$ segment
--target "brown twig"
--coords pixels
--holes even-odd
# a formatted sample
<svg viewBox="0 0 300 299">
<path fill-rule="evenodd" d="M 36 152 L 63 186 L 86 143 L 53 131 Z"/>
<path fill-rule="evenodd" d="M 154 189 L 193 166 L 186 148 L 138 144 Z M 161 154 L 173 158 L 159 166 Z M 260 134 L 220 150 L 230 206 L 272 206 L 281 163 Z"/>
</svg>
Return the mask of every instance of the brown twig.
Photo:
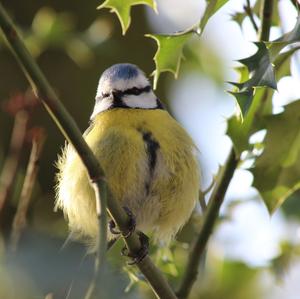
<svg viewBox="0 0 300 299">
<path fill-rule="evenodd" d="M 14 217 L 10 239 L 10 243 L 12 251 L 16 251 L 19 241 L 21 235 L 23 231 L 26 226 L 26 217 L 36 179 L 39 167 L 39 162 L 40 156 L 44 145 L 45 137 L 45 131 L 39 128 L 35 128 L 34 131 L 32 129 L 32 146 L 30 155 L 25 176 L 22 189 L 19 200 L 17 211 Z"/>
<path fill-rule="evenodd" d="M 12 132 L 12 135 L 9 148 L 9 152 L 4 164 L 0 178 L 0 212 L 2 211 L 10 195 L 16 177 L 20 159 L 21 154 L 25 139 L 29 116 L 26 110 L 21 110 L 15 114 L 14 124 Z"/>
<path fill-rule="evenodd" d="M 250 0 L 246 0 L 247 5 L 244 5 L 244 10 L 247 15 L 248 16 L 253 27 L 256 32 L 258 32 L 259 29 L 254 19 L 253 12 L 250 4 Z"/>
</svg>

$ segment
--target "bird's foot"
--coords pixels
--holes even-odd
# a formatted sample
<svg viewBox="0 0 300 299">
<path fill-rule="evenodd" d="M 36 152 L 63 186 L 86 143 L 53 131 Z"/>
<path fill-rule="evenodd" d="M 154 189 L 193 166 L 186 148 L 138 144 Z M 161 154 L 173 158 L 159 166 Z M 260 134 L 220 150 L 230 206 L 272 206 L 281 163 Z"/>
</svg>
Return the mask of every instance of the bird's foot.
<svg viewBox="0 0 300 299">
<path fill-rule="evenodd" d="M 116 225 L 114 221 L 112 220 L 110 220 L 108 224 L 110 232 L 115 235 L 117 235 L 122 234 L 124 238 L 127 238 L 132 235 L 132 234 L 135 230 L 136 226 L 136 221 L 135 217 L 129 208 L 125 206 L 123 208 L 128 216 L 129 220 L 129 222 L 127 228 L 128 228 L 126 232 L 122 232 L 118 230 L 116 230 Z"/>
<path fill-rule="evenodd" d="M 128 252 L 128 248 L 126 246 L 122 248 L 121 253 L 124 256 L 130 257 L 132 260 L 133 261 L 128 262 L 128 265 L 132 265 L 140 263 L 147 255 L 149 252 L 149 237 L 143 233 L 139 231 L 137 231 L 137 235 L 138 234 L 141 246 L 139 250 L 135 253 Z"/>
</svg>

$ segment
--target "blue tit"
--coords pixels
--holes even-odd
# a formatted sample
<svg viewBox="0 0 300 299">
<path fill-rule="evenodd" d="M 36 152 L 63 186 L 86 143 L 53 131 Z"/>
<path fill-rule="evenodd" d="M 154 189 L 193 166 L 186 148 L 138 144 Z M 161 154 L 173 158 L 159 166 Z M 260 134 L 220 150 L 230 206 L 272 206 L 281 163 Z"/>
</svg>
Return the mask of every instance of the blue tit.
<svg viewBox="0 0 300 299">
<path fill-rule="evenodd" d="M 143 72 L 136 66 L 132 64 L 116 64 L 104 71 L 98 85 L 95 104 L 91 117 L 91 125 L 84 134 L 84 138 L 99 161 L 104 171 L 108 186 L 114 198 L 131 211 L 135 217 L 137 229 L 145 233 L 151 233 L 154 241 L 162 241 L 167 244 L 188 220 L 198 198 L 200 174 L 196 156 L 197 150 L 191 138 L 175 119 L 165 110 L 161 102 L 156 96 Z M 92 244 L 95 243 L 98 229 L 97 222 L 94 191 L 90 184 L 87 172 L 79 157 L 71 145 L 66 145 L 57 162 L 58 172 L 56 190 L 56 206 L 62 209 L 69 223 L 71 235 L 85 240 Z"/>
</svg>

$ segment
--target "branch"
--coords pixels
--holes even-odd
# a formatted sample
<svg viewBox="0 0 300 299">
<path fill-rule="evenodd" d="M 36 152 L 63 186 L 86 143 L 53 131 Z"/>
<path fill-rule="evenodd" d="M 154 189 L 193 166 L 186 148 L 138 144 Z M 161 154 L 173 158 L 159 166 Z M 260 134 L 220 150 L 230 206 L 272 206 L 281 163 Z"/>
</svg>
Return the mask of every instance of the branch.
<svg viewBox="0 0 300 299">
<path fill-rule="evenodd" d="M 184 273 L 182 282 L 178 290 L 177 294 L 179 298 L 187 298 L 188 295 L 197 277 L 198 271 L 199 263 L 204 252 L 209 238 L 211 234 L 216 220 L 218 216 L 221 205 L 223 203 L 224 197 L 235 170 L 238 164 L 239 160 L 236 156 L 233 147 L 230 152 L 229 156 L 225 164 L 219 172 L 214 190 L 210 197 L 209 202 L 204 218 L 202 226 L 197 239 L 192 248 L 188 260 L 185 273 Z"/>
<path fill-rule="evenodd" d="M 260 14 L 260 18 L 262 23 L 259 32 L 259 40 L 262 41 L 268 41 L 269 39 L 271 25 L 273 8 L 273 0 L 263 0 L 261 5 Z"/>
<path fill-rule="evenodd" d="M 17 211 L 14 217 L 13 222 L 11 236 L 11 247 L 13 251 L 16 251 L 19 241 L 21 235 L 26 225 L 26 216 L 28 209 L 31 197 L 39 167 L 39 163 L 40 155 L 42 151 L 45 139 L 45 132 L 42 130 L 37 129 L 33 132 L 32 141 L 32 147 L 27 167 L 23 185 L 19 200 Z"/>
<path fill-rule="evenodd" d="M 98 213 L 100 231 L 99 244 L 97 252 L 100 259 L 96 267 L 103 263 L 106 249 L 106 228 L 107 222 L 105 210 L 106 206 L 106 198 L 101 193 L 106 185 L 103 172 L 98 161 L 83 138 L 79 129 L 73 119 L 59 100 L 56 94 L 26 48 L 22 40 L 16 30 L 15 26 L 3 7 L 0 3 L 0 25 L 11 49 L 26 75 L 35 93 L 41 101 L 56 124 L 65 137 L 73 146 L 76 150 L 87 170 L 91 182 L 96 192 L 96 199 L 101 201 L 96 203 L 98 207 L 101 206 L 101 215 Z M 137 265 L 148 281 L 156 295 L 160 298 L 167 299 L 172 299 L 177 298 L 163 275 L 154 265 L 149 256 L 147 256 Z M 111 195 L 107 204 L 108 212 L 113 220 L 116 222 L 120 230 L 125 233 L 127 230 L 129 220 L 127 215 L 116 200 Z M 136 233 L 124 240 L 129 249 L 129 252 L 134 254 L 138 252 L 140 248 L 140 242 Z"/>
<path fill-rule="evenodd" d="M 11 191 L 16 176 L 22 150 L 26 134 L 26 130 L 29 117 L 26 110 L 21 110 L 16 113 L 14 120 L 14 125 L 11 139 L 10 143 L 8 156 L 5 161 L 2 172 L 0 178 L 0 212 L 2 211 L 7 201 Z"/>
<path fill-rule="evenodd" d="M 210 236 L 212 234 L 213 228 L 218 217 L 220 208 L 223 202 L 224 197 L 235 170 L 241 157 L 237 157 L 232 146 L 228 159 L 225 164 L 221 169 L 218 175 L 217 182 L 208 203 L 208 207 L 206 211 L 201 229 L 197 239 L 193 246 L 189 255 L 185 272 L 180 286 L 177 292 L 178 298 L 186 299 L 197 277 L 199 265 L 201 258 L 205 252 L 205 249 Z M 268 42 L 271 24 L 273 0 L 264 0 L 262 3 L 261 12 L 262 28 L 260 29 L 259 40 L 264 40 Z"/>
<path fill-rule="evenodd" d="M 258 32 L 258 27 L 254 19 L 253 13 L 250 5 L 250 0 L 247 0 L 247 5 L 244 5 L 244 9 L 251 22 L 252 25 L 255 31 Z"/>
</svg>

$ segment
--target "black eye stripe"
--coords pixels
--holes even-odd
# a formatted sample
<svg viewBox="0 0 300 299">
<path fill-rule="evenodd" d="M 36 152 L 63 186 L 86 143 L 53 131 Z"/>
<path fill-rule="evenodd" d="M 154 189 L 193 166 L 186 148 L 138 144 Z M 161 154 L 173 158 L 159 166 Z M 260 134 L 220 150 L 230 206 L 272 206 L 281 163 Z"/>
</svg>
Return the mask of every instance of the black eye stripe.
<svg viewBox="0 0 300 299">
<path fill-rule="evenodd" d="M 134 87 L 126 90 L 122 92 L 125 95 L 138 95 L 145 92 L 149 92 L 151 90 L 151 86 L 147 85 L 149 86 L 143 87 L 145 88 L 140 88 Z"/>
<path fill-rule="evenodd" d="M 127 89 L 123 91 L 119 90 L 113 90 L 112 95 L 113 93 L 114 98 L 120 99 L 124 96 L 129 95 L 139 95 L 143 93 L 148 92 L 151 90 L 151 86 L 149 85 L 143 88 L 140 88 L 134 87 Z M 104 96 L 103 94 L 102 96 Z"/>
</svg>

